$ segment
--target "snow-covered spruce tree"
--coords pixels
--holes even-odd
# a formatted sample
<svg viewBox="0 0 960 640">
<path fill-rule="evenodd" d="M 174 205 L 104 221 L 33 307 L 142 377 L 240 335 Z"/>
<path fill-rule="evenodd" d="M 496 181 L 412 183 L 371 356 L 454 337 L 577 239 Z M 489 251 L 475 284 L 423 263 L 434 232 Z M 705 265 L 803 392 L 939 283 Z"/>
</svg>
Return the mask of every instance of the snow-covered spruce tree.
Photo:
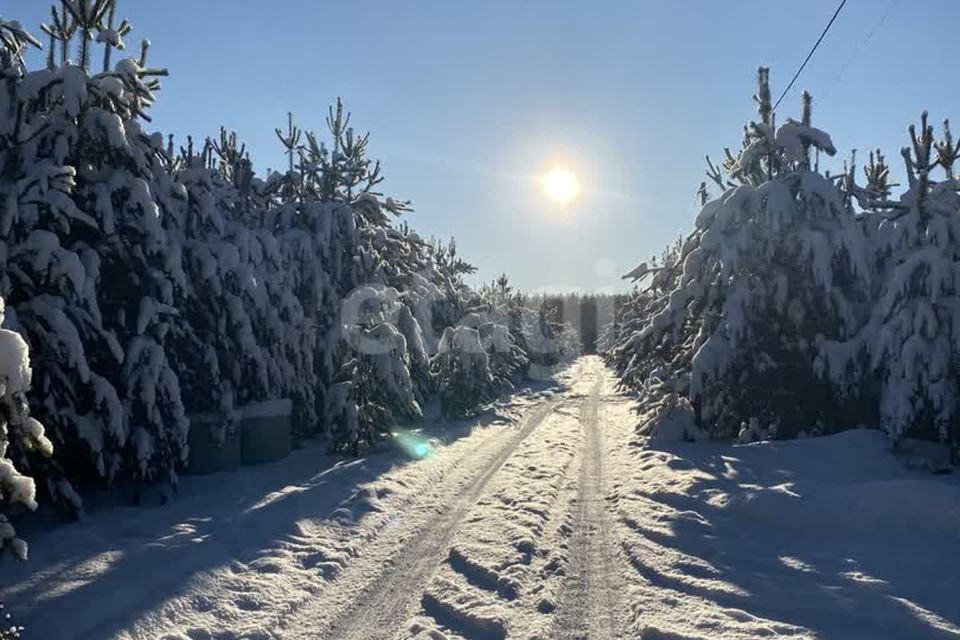
<svg viewBox="0 0 960 640">
<path fill-rule="evenodd" d="M 123 59 L 111 68 L 109 50 L 125 47 L 121 37 L 131 30 L 128 22 L 114 28 L 115 0 L 66 0 L 44 31 L 51 37 L 47 69 L 22 74 L 7 72 L 8 144 L 6 148 L 10 189 L 5 201 L 5 226 L 20 248 L 8 251 L 8 259 L 32 264 L 32 270 L 15 274 L 19 281 L 8 283 L 8 301 L 36 356 L 37 382 L 44 404 L 36 407 L 57 443 L 57 457 L 72 477 L 87 481 L 125 476 L 138 482 L 157 479 L 175 481 L 175 468 L 183 459 L 187 428 L 177 378 L 168 363 L 163 345 L 175 314 L 176 291 L 184 285 L 179 250 L 168 234 L 183 206 L 184 192 L 170 177 L 159 135 L 147 135 L 140 124 L 165 71 L 146 68 L 147 42 L 136 59 Z M 96 74 L 89 71 L 93 38 L 105 43 L 104 69 Z M 69 485 L 58 481 L 51 492 L 79 504 Z M 74 35 L 79 39 L 80 64 L 71 63 L 68 54 Z M 43 295 L 53 279 L 60 290 Z"/>
<path fill-rule="evenodd" d="M 15 456 L 33 452 L 48 457 L 53 453 L 52 443 L 45 436 L 43 426 L 35 419 L 30 417 L 26 395 L 31 383 L 31 371 L 27 344 L 18 333 L 0 328 L 0 504 L 24 507 L 33 510 L 37 508 L 36 493 L 34 480 L 18 471 Z M 8 550 L 21 560 L 27 560 L 27 544 L 16 536 L 16 532 L 6 516 L 0 511 L 0 554 Z M 4 301 L 0 297 L 0 327 L 4 319 Z M 11 441 L 19 444 L 15 450 L 10 448 Z"/>
<path fill-rule="evenodd" d="M 802 120 L 776 126 L 770 100 L 767 69 L 760 68 L 757 100 L 761 121 L 748 124 L 741 150 L 736 154 L 727 151 L 726 178 L 711 164 L 710 176 L 725 191 L 719 198 L 706 202 L 697 217 L 695 231 L 684 239 L 676 260 L 659 268 L 671 270 L 670 287 L 658 295 L 648 320 L 625 344 L 632 362 L 647 372 L 639 386 L 648 408 L 644 432 L 653 432 L 668 414 L 673 423 L 677 409 L 688 413 L 690 436 L 701 427 L 714 437 L 789 437 L 817 425 L 830 429 L 842 426 L 842 405 L 831 385 L 816 375 L 815 364 L 820 342 L 853 336 L 862 324 L 870 276 L 865 235 L 839 184 L 818 172 L 810 152 L 836 153 L 828 135 L 810 125 L 811 99 L 804 93 Z M 650 270 L 641 268 L 635 275 L 646 275 Z"/>
<path fill-rule="evenodd" d="M 874 262 L 880 276 L 875 287 L 875 301 L 869 321 L 853 339 L 826 343 L 822 346 L 823 360 L 830 378 L 846 388 L 853 384 L 878 384 L 880 423 L 894 442 L 905 436 L 960 443 L 960 250 L 960 186 L 953 171 L 960 147 L 953 141 L 948 122 L 944 123 L 943 140 L 935 141 L 933 128 L 923 113 L 919 130 L 910 126 L 911 146 L 902 149 L 909 188 L 895 201 L 890 201 L 889 168 L 878 150 L 865 168 L 866 186 L 851 189 L 866 212 L 867 221 L 875 224 L 873 235 Z M 944 179 L 936 180 L 933 172 L 939 167 Z"/>
</svg>

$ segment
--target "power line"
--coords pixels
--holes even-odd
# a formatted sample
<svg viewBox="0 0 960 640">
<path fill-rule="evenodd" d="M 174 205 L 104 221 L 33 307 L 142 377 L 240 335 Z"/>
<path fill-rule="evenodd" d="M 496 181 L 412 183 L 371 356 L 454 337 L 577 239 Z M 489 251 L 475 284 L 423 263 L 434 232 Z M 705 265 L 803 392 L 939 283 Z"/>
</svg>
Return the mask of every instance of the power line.
<svg viewBox="0 0 960 640">
<path fill-rule="evenodd" d="M 852 56 L 837 74 L 822 95 L 818 96 L 818 103 L 822 105 L 825 100 L 830 96 L 840 80 L 852 66 L 859 56 L 893 11 L 895 7 L 899 4 L 900 0 L 891 0 L 884 12 L 855 50 Z"/>
<path fill-rule="evenodd" d="M 775 110 L 790 90 L 822 41 L 848 0 L 842 0 L 828 23 L 788 85 L 778 99 L 774 107 Z"/>
</svg>

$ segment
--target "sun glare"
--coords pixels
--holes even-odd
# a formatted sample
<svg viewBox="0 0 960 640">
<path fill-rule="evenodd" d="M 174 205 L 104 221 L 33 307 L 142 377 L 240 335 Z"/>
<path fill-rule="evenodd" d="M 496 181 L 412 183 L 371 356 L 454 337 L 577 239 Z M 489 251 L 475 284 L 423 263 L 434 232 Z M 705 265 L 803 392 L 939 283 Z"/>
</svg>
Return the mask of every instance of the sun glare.
<svg viewBox="0 0 960 640">
<path fill-rule="evenodd" d="M 566 204 L 572 201 L 580 193 L 580 184 L 575 174 L 566 168 L 560 167 L 555 167 L 545 174 L 543 178 L 543 189 L 548 198 L 560 204 Z"/>
</svg>

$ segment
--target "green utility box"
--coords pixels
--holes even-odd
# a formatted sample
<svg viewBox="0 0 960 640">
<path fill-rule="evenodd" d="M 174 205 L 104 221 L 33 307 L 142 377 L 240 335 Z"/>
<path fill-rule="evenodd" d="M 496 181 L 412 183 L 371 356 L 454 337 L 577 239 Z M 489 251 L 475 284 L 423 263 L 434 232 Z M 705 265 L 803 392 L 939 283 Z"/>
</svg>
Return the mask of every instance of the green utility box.
<svg viewBox="0 0 960 640">
<path fill-rule="evenodd" d="M 240 409 L 241 418 L 240 423 L 242 458 L 243 464 L 256 464 L 275 461 L 283 458 L 290 454 L 293 442 L 291 417 L 292 413 L 292 400 L 284 399 L 251 404 Z"/>
</svg>

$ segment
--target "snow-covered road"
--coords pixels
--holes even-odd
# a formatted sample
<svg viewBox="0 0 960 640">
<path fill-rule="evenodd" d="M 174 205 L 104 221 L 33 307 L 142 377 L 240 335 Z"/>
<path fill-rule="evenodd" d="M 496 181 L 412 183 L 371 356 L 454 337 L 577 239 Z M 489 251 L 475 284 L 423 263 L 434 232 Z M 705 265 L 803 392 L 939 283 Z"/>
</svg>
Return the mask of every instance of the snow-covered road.
<svg viewBox="0 0 960 640">
<path fill-rule="evenodd" d="M 394 552 L 386 565 L 373 567 L 359 563 L 341 582 L 341 587 L 357 594 L 338 614 L 322 635 L 323 637 L 361 640 L 391 637 L 390 630 L 399 628 L 449 551 L 452 538 L 492 479 L 519 445 L 536 430 L 559 404 L 559 400 L 548 400 L 527 415 L 515 433 L 510 433 L 491 444 L 491 455 L 477 455 L 466 460 L 451 473 L 454 477 L 445 479 L 440 489 L 425 496 L 429 504 L 434 505 L 435 513 L 422 522 L 407 523 L 409 531 L 388 543 Z M 294 637 L 312 637 L 317 633 L 315 608 L 326 608 L 324 602 L 316 602 L 293 618 L 290 635 Z"/>
<path fill-rule="evenodd" d="M 860 430 L 822 439 L 745 446 L 677 444 L 651 449 L 637 447 L 633 401 L 615 392 L 614 380 L 598 358 L 587 356 L 563 373 L 559 387 L 517 395 L 484 419 L 435 431 L 431 454 L 421 459 L 390 448 L 357 460 L 337 460 L 309 447 L 279 463 L 185 481 L 178 501 L 165 507 L 106 509 L 74 524 L 31 536 L 33 557 L 27 565 L 0 564 L 0 595 L 27 628 L 26 640 L 120 639 L 125 640 L 354 639 L 421 640 L 515 638 L 689 640 L 712 638 L 960 638 L 959 481 L 906 471 L 886 452 L 882 434 Z"/>
</svg>

